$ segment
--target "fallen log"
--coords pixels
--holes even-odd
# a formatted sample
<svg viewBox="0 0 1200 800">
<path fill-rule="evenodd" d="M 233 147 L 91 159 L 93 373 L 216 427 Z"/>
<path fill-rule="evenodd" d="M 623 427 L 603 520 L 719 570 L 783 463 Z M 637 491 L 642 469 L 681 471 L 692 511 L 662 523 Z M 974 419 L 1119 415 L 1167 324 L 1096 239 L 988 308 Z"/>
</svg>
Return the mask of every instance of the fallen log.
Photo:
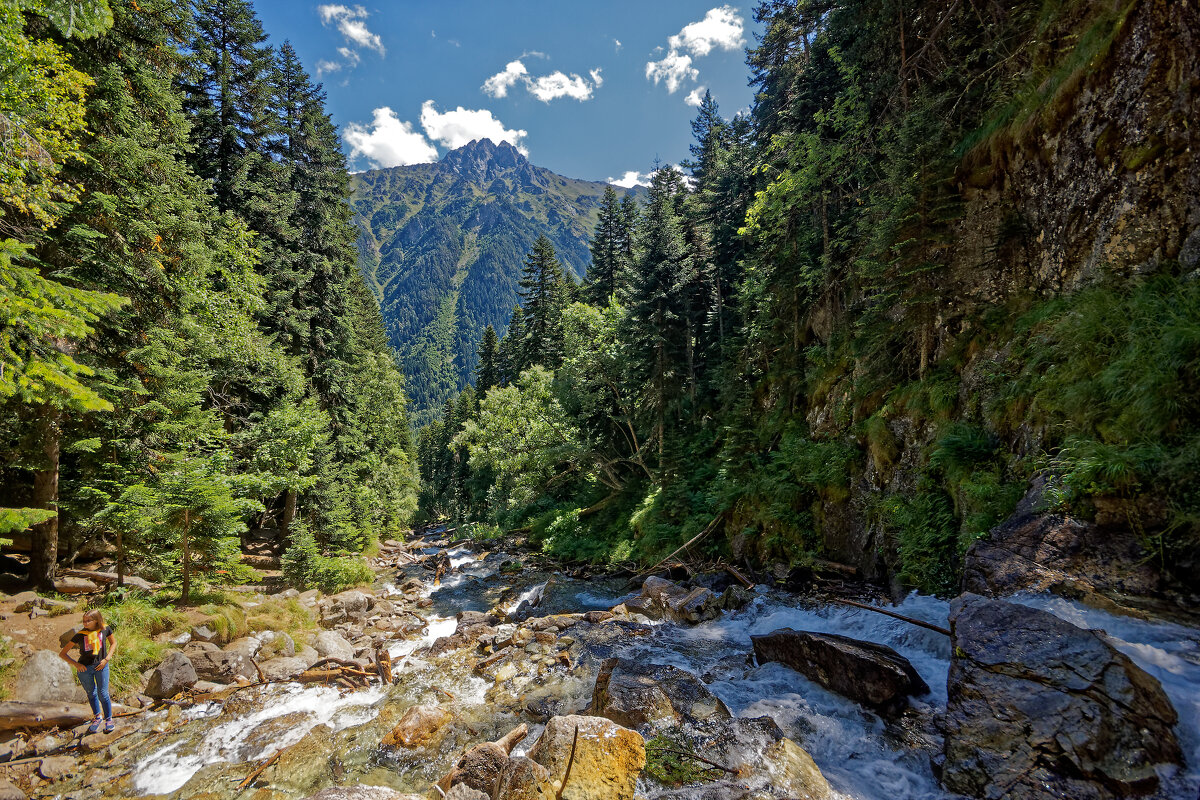
<svg viewBox="0 0 1200 800">
<path fill-rule="evenodd" d="M 931 630 L 942 634 L 948 636 L 952 635 L 949 629 L 926 622 L 878 607 L 836 597 L 829 598 L 835 602 L 862 609 L 871 611 L 892 617 L 917 626 Z"/>
<path fill-rule="evenodd" d="M 74 569 L 57 569 L 58 574 L 70 577 L 79 577 L 89 579 L 99 583 L 108 584 L 115 584 L 119 581 L 117 573 L 90 570 Z M 137 576 L 126 575 L 122 578 L 124 586 L 130 586 L 145 591 L 154 591 L 155 585 Z"/>
<path fill-rule="evenodd" d="M 268 768 L 278 760 L 286 748 L 278 751 L 246 777 L 237 787 L 237 791 L 240 791 L 248 786 L 264 772 Z"/>
<path fill-rule="evenodd" d="M 89 705 L 82 704 L 43 702 L 3 701 L 0 705 L 0 731 L 16 730 L 23 728 L 48 728 L 53 727 L 66 728 L 73 727 L 93 719 L 94 715 Z M 112 707 L 115 715 L 127 715 L 141 711 L 115 703 Z"/>
<path fill-rule="evenodd" d="M 753 589 L 755 585 L 753 581 L 752 581 L 736 568 L 730 564 L 725 567 L 726 572 L 747 589 Z"/>
</svg>

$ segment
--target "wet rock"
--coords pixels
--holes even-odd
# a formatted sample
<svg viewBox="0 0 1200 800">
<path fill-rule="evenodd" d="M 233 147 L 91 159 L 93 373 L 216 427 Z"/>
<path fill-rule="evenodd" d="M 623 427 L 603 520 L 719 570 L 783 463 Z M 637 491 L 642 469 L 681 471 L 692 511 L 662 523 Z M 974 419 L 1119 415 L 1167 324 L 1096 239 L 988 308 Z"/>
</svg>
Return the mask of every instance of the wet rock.
<svg viewBox="0 0 1200 800">
<path fill-rule="evenodd" d="M 429 646 L 428 651 L 431 656 L 439 656 L 468 646 L 472 643 L 464 636 L 458 633 L 447 636 L 439 637 Z"/>
<path fill-rule="evenodd" d="M 550 800 L 556 795 L 550 772 L 540 764 L 527 757 L 513 757 L 507 763 L 501 775 L 497 796 L 510 800 Z"/>
<path fill-rule="evenodd" d="M 71 743 L 74 734 L 66 731 L 53 731 L 36 737 L 30 741 L 30 747 L 36 755 L 42 756 L 62 749 Z"/>
<path fill-rule="evenodd" d="M 460 783 L 451 788 L 444 796 L 444 800 L 491 800 L 490 796 L 481 791 L 474 789 L 464 783 Z"/>
<path fill-rule="evenodd" d="M 251 659 L 239 652 L 205 651 L 193 653 L 189 657 L 198 679 L 208 680 L 221 683 L 235 682 L 237 678 L 256 679 L 258 673 Z"/>
<path fill-rule="evenodd" d="M 137 732 L 139 727 L 135 724 L 118 721 L 115 730 L 109 733 L 99 732 L 83 736 L 80 740 L 80 748 L 85 752 L 97 752 L 109 747 L 114 743 Z"/>
<path fill-rule="evenodd" d="M 709 691 L 700 680 L 690 673 L 676 667 L 615 658 L 605 662 L 597 677 L 590 711 L 631 729 L 659 722 L 675 723 L 685 717 L 693 719 L 728 718 L 732 716 L 725 704 Z"/>
<path fill-rule="evenodd" d="M 398 723 L 380 742 L 383 747 L 399 747 L 411 748 L 420 746 L 432 740 L 443 727 L 453 719 L 453 714 L 448 710 L 439 706 L 418 705 L 407 710 Z"/>
<path fill-rule="evenodd" d="M 800 631 L 784 628 L 762 636 L 751 636 L 755 653 L 760 664 L 777 660 L 825 687 L 882 713 L 894 713 L 904 706 L 907 696 L 928 693 L 928 687 L 908 661 L 891 648 L 875 643 L 861 641 L 840 635 Z"/>
<path fill-rule="evenodd" d="M 75 759 L 69 756 L 53 756 L 42 759 L 38 769 L 38 774 L 46 780 L 55 781 L 79 772 L 79 766 Z"/>
<path fill-rule="evenodd" d="M 738 584 L 734 584 L 726 588 L 720 597 L 720 607 L 728 611 L 738 610 L 746 606 L 753 600 L 755 596 L 753 592 Z"/>
<path fill-rule="evenodd" d="M 626 609 L 631 613 L 642 613 L 652 618 L 664 618 L 692 624 L 716 618 L 721 610 L 721 598 L 706 587 L 697 587 L 690 590 L 668 580 L 652 576 L 643 583 L 640 603 L 637 597 L 625 603 Z"/>
<path fill-rule="evenodd" d="M 602 717 L 571 715 L 551 718 L 547 723 L 544 732 L 529 753 L 529 757 L 543 766 L 557 779 L 564 775 L 576 730 L 578 735 L 569 781 L 563 787 L 563 800 L 633 800 L 638 776 L 646 763 L 644 740 L 639 734 Z"/>
<path fill-rule="evenodd" d="M 182 651 L 171 651 L 153 671 L 146 686 L 145 693 L 155 699 L 168 698 L 195 684 L 199 676 L 192 662 Z"/>
<path fill-rule="evenodd" d="M 729 681 L 744 678 L 750 666 L 749 656 L 734 654 L 723 658 L 708 668 L 701 676 L 701 680 L 706 684 Z"/>
<path fill-rule="evenodd" d="M 799 800 L 825 800 L 833 795 L 827 781 L 809 754 L 792 740 L 784 738 L 767 748 L 763 754 L 762 763 L 766 772 L 770 777 L 772 786 L 782 790 L 789 797 Z"/>
<path fill-rule="evenodd" d="M 450 772 L 437 783 L 444 793 L 459 784 L 464 784 L 491 797 L 507 764 L 512 748 L 527 735 L 527 727 L 522 724 L 497 741 L 478 744 L 468 750 L 456 763 Z"/>
<path fill-rule="evenodd" d="M 989 596 L 1006 596 L 1021 590 L 1050 591 L 1115 613 L 1128 613 L 1121 603 L 1136 602 L 1161 594 L 1162 576 L 1146 553 L 1141 539 L 1129 528 L 1125 514 L 1121 515 L 1121 524 L 1103 525 L 1104 516 L 1098 512 L 1096 523 L 1065 515 L 1039 512 L 1046 478 L 1038 476 L 1012 516 L 970 546 L 964 558 L 962 591 Z M 1143 525 L 1154 512 L 1139 510 Z"/>
<path fill-rule="evenodd" d="M 26 794 L 6 779 L 0 778 L 0 800 L 26 800 Z"/>
<path fill-rule="evenodd" d="M 313 646 L 320 658 L 335 658 L 343 660 L 350 660 L 354 658 L 354 648 L 344 637 L 335 632 L 329 631 L 324 631 L 316 635 Z"/>
<path fill-rule="evenodd" d="M 595 624 L 602 623 L 614 617 L 614 614 L 610 611 L 603 611 L 597 610 L 595 611 L 590 611 L 583 614 L 583 620 L 589 623 Z"/>
<path fill-rule="evenodd" d="M 951 604 L 953 654 L 948 680 L 943 781 L 950 790 L 979 797 L 1072 798 L 1079 800 L 1105 800 L 1153 791 L 1158 783 L 1158 771 L 1181 762 L 1181 751 L 1172 728 L 1178 716 L 1157 682 L 1095 632 L 1080 629 L 1046 612 L 966 593 Z"/>
<path fill-rule="evenodd" d="M 13 686 L 13 696 L 27 702 L 62 702 L 87 704 L 86 696 L 76 677 L 76 670 L 51 650 L 38 650 L 31 655 L 20 670 Z"/>
<path fill-rule="evenodd" d="M 222 691 L 230 687 L 230 685 L 204 680 L 197 680 L 191 687 L 194 693 L 203 694 L 209 694 Z"/>
</svg>

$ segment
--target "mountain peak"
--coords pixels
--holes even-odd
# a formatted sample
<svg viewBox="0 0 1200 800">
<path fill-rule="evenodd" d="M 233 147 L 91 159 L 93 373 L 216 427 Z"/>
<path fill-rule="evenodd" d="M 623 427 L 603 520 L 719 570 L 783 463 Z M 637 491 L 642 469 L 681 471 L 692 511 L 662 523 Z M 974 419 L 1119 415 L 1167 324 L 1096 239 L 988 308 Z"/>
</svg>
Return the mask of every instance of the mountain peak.
<svg viewBox="0 0 1200 800">
<path fill-rule="evenodd" d="M 498 172 L 519 167 L 528 163 L 526 158 L 509 142 L 503 141 L 498 144 L 487 138 L 472 141 L 461 147 L 446 153 L 441 160 L 441 164 L 461 175 L 482 181 L 494 178 Z"/>
</svg>

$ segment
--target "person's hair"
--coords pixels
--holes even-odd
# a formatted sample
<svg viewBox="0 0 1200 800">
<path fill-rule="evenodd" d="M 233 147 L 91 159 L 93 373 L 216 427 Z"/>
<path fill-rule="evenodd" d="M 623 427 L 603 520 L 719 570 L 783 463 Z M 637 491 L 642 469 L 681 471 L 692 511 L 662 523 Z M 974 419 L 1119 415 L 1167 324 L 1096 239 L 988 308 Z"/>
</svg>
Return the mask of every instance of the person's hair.
<svg viewBox="0 0 1200 800">
<path fill-rule="evenodd" d="M 100 628 L 103 629 L 105 625 L 105 621 L 102 612 L 98 609 L 91 609 L 83 613 L 83 617 L 84 623 L 90 619 L 94 619 L 98 620 Z"/>
</svg>

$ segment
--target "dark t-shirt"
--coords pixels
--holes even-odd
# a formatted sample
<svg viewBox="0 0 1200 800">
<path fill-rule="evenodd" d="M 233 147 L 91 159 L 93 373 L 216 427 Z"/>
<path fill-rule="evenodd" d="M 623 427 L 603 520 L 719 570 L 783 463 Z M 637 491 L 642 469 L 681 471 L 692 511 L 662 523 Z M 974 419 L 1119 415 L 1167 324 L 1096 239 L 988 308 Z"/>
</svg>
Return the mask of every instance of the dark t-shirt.
<svg viewBox="0 0 1200 800">
<path fill-rule="evenodd" d="M 107 657 L 107 639 L 113 632 L 112 628 L 107 625 L 100 631 L 81 630 L 72 637 L 71 641 L 78 646 L 80 653 L 79 662 L 85 666 L 89 666 Z"/>
</svg>

